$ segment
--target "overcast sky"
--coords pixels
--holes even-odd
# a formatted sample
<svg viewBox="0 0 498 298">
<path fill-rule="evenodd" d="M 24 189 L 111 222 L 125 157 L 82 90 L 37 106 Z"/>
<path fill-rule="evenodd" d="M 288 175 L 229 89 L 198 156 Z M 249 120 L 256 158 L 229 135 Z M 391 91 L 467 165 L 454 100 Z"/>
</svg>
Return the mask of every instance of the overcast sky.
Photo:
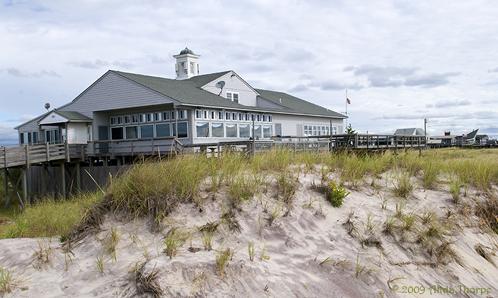
<svg viewBox="0 0 498 298">
<path fill-rule="evenodd" d="M 50 102 L 54 108 L 69 102 L 109 69 L 113 69 L 174 78 L 174 60 L 171 56 L 187 46 L 200 55 L 201 74 L 233 69 L 254 87 L 285 91 L 339 112 L 344 112 L 346 87 L 352 103 L 347 108 L 353 127 L 362 132 L 391 132 L 400 127 L 423 127 L 423 118 L 427 116 L 429 133 L 441 134 L 445 129 L 459 134 L 478 127 L 482 133 L 498 135 L 498 3 L 494 1 L 412 1 L 261 1 L 119 1 L 3 1 L 0 8 L 0 143 L 10 143 L 17 138 L 13 127 L 44 112 L 43 103 Z"/>
</svg>

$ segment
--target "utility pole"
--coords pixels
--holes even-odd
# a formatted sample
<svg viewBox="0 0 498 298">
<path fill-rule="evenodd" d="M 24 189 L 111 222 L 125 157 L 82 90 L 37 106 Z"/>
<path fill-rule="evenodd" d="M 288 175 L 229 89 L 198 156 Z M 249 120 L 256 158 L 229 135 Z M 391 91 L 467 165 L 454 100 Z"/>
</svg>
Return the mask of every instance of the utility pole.
<svg viewBox="0 0 498 298">
<path fill-rule="evenodd" d="M 425 143 L 425 147 L 427 147 L 427 118 L 424 118 L 424 129 Z"/>
</svg>

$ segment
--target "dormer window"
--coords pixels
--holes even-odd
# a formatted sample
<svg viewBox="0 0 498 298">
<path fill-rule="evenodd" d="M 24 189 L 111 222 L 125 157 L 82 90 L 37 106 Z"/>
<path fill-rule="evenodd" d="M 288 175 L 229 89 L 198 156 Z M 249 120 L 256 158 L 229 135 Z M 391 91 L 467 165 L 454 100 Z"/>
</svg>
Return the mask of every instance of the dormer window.
<svg viewBox="0 0 498 298">
<path fill-rule="evenodd" d="M 227 99 L 234 102 L 238 103 L 239 101 L 239 94 L 235 92 L 227 92 Z"/>
</svg>

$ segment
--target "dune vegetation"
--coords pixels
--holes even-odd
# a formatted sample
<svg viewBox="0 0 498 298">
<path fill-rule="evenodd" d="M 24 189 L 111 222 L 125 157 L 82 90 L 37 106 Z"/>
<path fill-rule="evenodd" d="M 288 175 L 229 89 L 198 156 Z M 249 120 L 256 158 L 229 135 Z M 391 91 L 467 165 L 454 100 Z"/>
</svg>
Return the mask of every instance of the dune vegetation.
<svg viewBox="0 0 498 298">
<path fill-rule="evenodd" d="M 334 178 L 329 183 L 328 188 L 334 189 L 339 185 L 349 189 L 356 189 L 367 184 L 374 186 L 381 176 L 387 174 L 393 176 L 391 188 L 397 197 L 405 198 L 410 195 L 416 181 L 425 189 L 429 189 L 449 187 L 453 197 L 457 202 L 461 192 L 469 187 L 473 187 L 494 197 L 492 187 L 498 185 L 498 153 L 493 150 L 470 150 L 447 149 L 425 151 L 421 157 L 414 150 L 396 155 L 391 152 L 367 155 L 357 154 L 335 154 L 285 151 L 277 150 L 258 155 L 253 158 L 246 158 L 239 154 L 226 154 L 219 158 L 208 158 L 200 155 L 186 156 L 160 162 L 146 162 L 136 165 L 124 175 L 112 180 L 104 195 L 100 192 L 79 195 L 67 201 L 48 198 L 28 207 L 16 216 L 14 222 L 2 236 L 3 238 L 60 236 L 65 234 L 81 220 L 92 205 L 105 198 L 111 211 L 122 213 L 132 217 L 154 216 L 159 218 L 168 214 L 180 203 L 193 202 L 201 206 L 203 198 L 199 196 L 201 186 L 207 179 L 211 191 L 215 192 L 225 186 L 234 206 L 253 197 L 257 193 L 266 190 L 270 181 L 269 177 L 278 173 L 285 173 L 291 165 L 298 165 L 297 171 L 304 173 L 319 172 L 323 176 L 334 174 Z M 277 186 L 282 188 L 284 202 L 288 200 L 295 175 L 286 175 L 276 176 Z M 498 230 L 495 222 L 488 218 L 489 225 Z M 493 198 L 484 203 L 494 205 Z"/>
<path fill-rule="evenodd" d="M 454 241 L 463 235 L 461 230 L 477 228 L 496 242 L 498 231 L 498 150 L 483 150 L 442 149 L 423 151 L 421 156 L 415 151 L 362 154 L 344 153 L 296 152 L 284 150 L 269 151 L 249 158 L 237 153 L 227 153 L 218 159 L 199 155 L 187 155 L 160 161 L 147 161 L 136 165 L 119 177 L 113 177 L 103 191 L 79 195 L 66 201 L 49 198 L 27 207 L 1 228 L 1 238 L 58 237 L 66 254 L 91 236 L 101 240 L 102 250 L 94 259 L 93 268 L 105 276 L 110 263 L 120 263 L 119 248 L 127 241 L 140 248 L 143 260 L 135 260 L 134 278 L 137 294 L 141 291 L 154 295 L 164 294 L 157 267 L 150 268 L 151 248 L 142 243 L 138 233 L 125 237 L 119 227 L 104 228 L 112 217 L 119 222 L 144 222 L 152 238 L 159 236 L 161 262 L 183 258 L 186 246 L 191 254 L 202 250 L 209 255 L 215 276 L 225 280 L 238 256 L 245 254 L 250 263 L 271 262 L 272 257 L 263 241 L 270 231 L 281 229 L 300 230 L 295 224 L 302 218 L 310 219 L 312 227 L 329 217 L 343 231 L 335 236 L 346 239 L 347 246 L 359 246 L 354 256 L 349 249 L 344 253 L 350 258 L 314 257 L 320 268 L 351 270 L 352 275 L 370 285 L 386 273 L 373 274 L 375 266 L 360 257 L 362 253 L 374 255 L 373 250 L 387 259 L 385 266 L 427 266 L 433 268 L 455 264 L 465 268 L 468 257 L 462 257 L 462 249 Z M 492 246 L 476 240 L 472 253 L 494 263 L 498 245 Z M 200 214 L 200 218 L 188 217 L 185 208 L 191 208 Z M 301 246 L 287 243 L 298 236 L 287 235 L 284 241 L 286 247 Z M 405 256 L 395 261 L 385 254 L 388 247 L 393 255 Z M 206 283 L 209 277 L 195 275 L 195 282 Z M 250 229 L 254 235 L 244 237 L 241 233 Z M 392 287 L 388 281 L 381 291 L 388 291 Z M 328 249 L 322 248 L 312 253 L 320 254 Z M 234 237 L 238 237 L 236 242 L 228 241 Z M 384 276 L 386 280 L 397 277 Z M 407 274 L 406 268 L 399 270 Z"/>
</svg>

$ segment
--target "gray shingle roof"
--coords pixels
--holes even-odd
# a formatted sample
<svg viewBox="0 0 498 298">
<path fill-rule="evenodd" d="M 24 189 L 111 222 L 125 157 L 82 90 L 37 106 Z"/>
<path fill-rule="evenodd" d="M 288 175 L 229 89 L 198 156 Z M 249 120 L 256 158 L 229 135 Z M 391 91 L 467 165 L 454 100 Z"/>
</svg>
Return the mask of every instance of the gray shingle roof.
<svg viewBox="0 0 498 298">
<path fill-rule="evenodd" d="M 92 120 L 92 119 L 86 116 L 85 116 L 78 112 L 72 111 L 66 111 L 54 110 L 54 112 L 67 119 L 70 121 L 87 121 L 91 122 Z"/>
<path fill-rule="evenodd" d="M 394 134 L 395 135 L 402 135 L 409 136 L 414 135 L 421 136 L 425 135 L 424 130 L 420 128 L 403 128 L 401 129 L 397 129 Z"/>
<path fill-rule="evenodd" d="M 201 87 L 214 80 L 230 72 L 231 71 L 225 71 L 223 72 L 213 73 L 209 74 L 194 76 L 188 80 L 194 82 L 197 87 Z"/>
<path fill-rule="evenodd" d="M 225 98 L 212 93 L 200 88 L 202 86 L 231 71 L 228 71 L 196 76 L 186 80 L 178 80 L 152 76 L 116 71 L 111 71 L 113 72 L 146 87 L 175 100 L 180 104 L 227 108 L 242 110 L 248 110 L 311 115 L 345 118 L 342 114 L 335 112 L 285 93 L 267 90 L 255 89 L 263 98 L 285 107 L 281 109 L 256 107 L 243 105 L 230 101 Z M 280 98 L 282 98 L 282 103 L 278 103 Z"/>
<path fill-rule="evenodd" d="M 344 115 L 317 105 L 302 99 L 288 94 L 283 92 L 273 91 L 260 89 L 256 89 L 257 92 L 260 93 L 261 97 L 270 101 L 278 105 L 281 105 L 293 111 L 313 115 L 320 115 L 345 118 L 347 117 Z"/>
</svg>

